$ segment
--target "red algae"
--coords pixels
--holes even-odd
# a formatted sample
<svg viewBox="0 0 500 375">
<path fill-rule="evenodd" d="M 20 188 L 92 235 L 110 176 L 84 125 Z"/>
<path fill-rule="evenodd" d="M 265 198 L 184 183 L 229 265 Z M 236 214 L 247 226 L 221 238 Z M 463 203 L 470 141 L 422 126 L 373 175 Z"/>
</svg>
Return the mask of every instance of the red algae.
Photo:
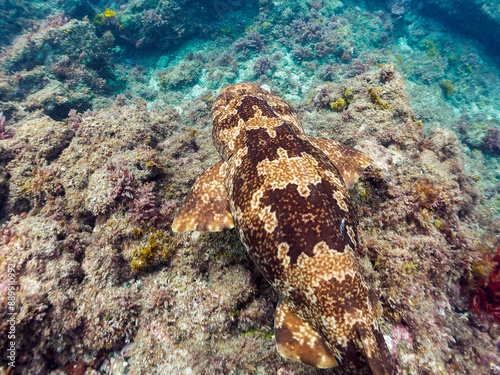
<svg viewBox="0 0 500 375">
<path fill-rule="evenodd" d="M 490 314 L 498 322 L 500 322 L 500 247 L 499 247 L 495 256 L 490 261 L 492 268 L 486 280 L 477 282 L 477 290 L 472 294 L 471 301 L 471 307 L 478 311 L 476 312 Z"/>
</svg>

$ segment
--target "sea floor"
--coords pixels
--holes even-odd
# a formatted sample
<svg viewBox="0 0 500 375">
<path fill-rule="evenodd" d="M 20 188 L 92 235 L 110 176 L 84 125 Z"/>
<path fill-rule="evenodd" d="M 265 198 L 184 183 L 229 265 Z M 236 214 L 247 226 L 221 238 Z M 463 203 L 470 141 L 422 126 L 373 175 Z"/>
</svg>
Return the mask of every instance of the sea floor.
<svg viewBox="0 0 500 375">
<path fill-rule="evenodd" d="M 198 13 L 186 2 L 138 1 L 66 5 L 58 2 L 14 4 L 18 16 L 4 11 L 5 28 L 19 37 L 4 39 L 0 63 L 0 336 L 0 367 L 5 374 L 341 374 L 343 369 L 319 370 L 280 357 L 275 349 L 273 322 L 278 297 L 250 260 L 233 229 L 218 233 L 174 234 L 169 225 L 191 186 L 203 171 L 220 159 L 211 141 L 211 107 L 222 86 L 250 80 L 286 100 L 297 112 L 308 135 L 335 139 L 371 155 L 375 160 L 350 192 L 358 219 L 360 269 L 382 304 L 381 329 L 401 374 L 500 374 L 500 76 L 498 52 L 477 38 L 460 33 L 438 18 L 430 18 L 409 2 L 354 3 L 335 1 L 198 2 Z M 63 8 L 66 14 L 48 15 Z"/>
</svg>

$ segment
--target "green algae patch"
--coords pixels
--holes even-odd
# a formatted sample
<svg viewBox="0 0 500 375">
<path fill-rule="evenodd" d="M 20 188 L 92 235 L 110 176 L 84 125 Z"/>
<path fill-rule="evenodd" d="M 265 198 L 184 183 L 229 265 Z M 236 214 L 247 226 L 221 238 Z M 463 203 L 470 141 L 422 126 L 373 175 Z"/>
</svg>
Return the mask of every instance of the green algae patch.
<svg viewBox="0 0 500 375">
<path fill-rule="evenodd" d="M 341 112 L 346 108 L 347 104 L 346 100 L 343 97 L 338 99 L 334 102 L 330 103 L 330 106 L 333 111 L 337 112 Z"/>
<path fill-rule="evenodd" d="M 423 39 L 422 43 L 424 47 L 427 51 L 427 55 L 430 57 L 432 57 L 436 58 L 440 56 L 440 51 L 439 53 L 438 47 L 434 39 L 433 38 L 429 38 L 424 40 Z"/>
<path fill-rule="evenodd" d="M 448 98 L 452 95 L 453 95 L 456 90 L 456 88 L 451 81 L 452 80 L 447 79 L 443 81 L 442 81 L 440 85 L 441 85 L 441 88 L 445 97 Z"/>
<path fill-rule="evenodd" d="M 134 272 L 139 272 L 151 267 L 156 264 L 158 260 L 164 260 L 169 259 L 173 252 L 172 239 L 163 231 L 158 230 L 155 232 L 150 234 L 146 244 L 139 246 L 134 249 L 133 256 L 130 264 Z"/>
<path fill-rule="evenodd" d="M 391 109 L 391 107 L 389 103 L 385 100 L 380 97 L 375 89 L 369 86 L 368 90 L 370 101 L 376 106 L 382 109 Z"/>
</svg>

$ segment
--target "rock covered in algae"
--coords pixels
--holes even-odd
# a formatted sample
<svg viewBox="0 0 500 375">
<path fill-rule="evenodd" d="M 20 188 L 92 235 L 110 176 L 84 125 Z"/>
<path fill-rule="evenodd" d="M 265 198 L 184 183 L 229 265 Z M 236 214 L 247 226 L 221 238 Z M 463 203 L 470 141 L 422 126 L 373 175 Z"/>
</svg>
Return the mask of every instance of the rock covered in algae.
<svg viewBox="0 0 500 375">
<path fill-rule="evenodd" d="M 175 235 L 168 229 L 174 213 L 197 176 L 219 158 L 210 142 L 209 99 L 194 101 L 195 110 L 181 113 L 171 107 L 150 110 L 139 100 L 67 119 L 69 124 L 36 114 L 18 121 L 15 137 L 0 142 L 1 178 L 8 190 L 1 196 L 6 207 L 2 213 L 6 223 L 1 230 L 0 347 L 6 351 L 8 281 L 5 270 L 8 264 L 16 264 L 16 337 L 17 363 L 24 373 L 80 370 L 88 373 L 118 371 L 133 373 L 257 374 L 280 373 L 319 374 L 323 371 L 279 358 L 273 340 L 273 318 L 277 297 L 249 261 L 234 231 L 202 235 L 195 233 Z M 496 343 L 500 328 L 486 316 L 468 310 L 468 299 L 475 291 L 473 280 L 496 240 L 472 222 L 480 217 L 493 234 L 499 230 L 483 216 L 478 185 L 463 169 L 467 160 L 452 130 L 437 129 L 427 135 L 408 104 L 403 77 L 387 64 L 337 84 L 329 83 L 315 88 L 310 105 L 297 106 L 308 135 L 332 137 L 371 154 L 376 160 L 351 193 L 359 213 L 360 263 L 367 281 L 377 292 L 384 307 L 380 327 L 403 374 L 468 372 L 479 373 L 494 372 L 499 359 Z M 352 97 L 342 112 L 333 111 L 329 105 L 349 90 Z M 188 127 L 190 115 L 197 118 L 198 128 Z"/>
</svg>

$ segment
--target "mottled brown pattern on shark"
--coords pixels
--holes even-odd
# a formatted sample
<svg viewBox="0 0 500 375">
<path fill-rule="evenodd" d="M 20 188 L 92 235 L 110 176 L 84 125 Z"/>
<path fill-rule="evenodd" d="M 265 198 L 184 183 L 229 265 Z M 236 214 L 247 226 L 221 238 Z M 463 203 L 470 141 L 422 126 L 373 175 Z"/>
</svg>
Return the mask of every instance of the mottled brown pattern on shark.
<svg viewBox="0 0 500 375">
<path fill-rule="evenodd" d="M 224 167 L 224 163 L 220 161 L 204 172 L 191 188 L 185 200 L 172 225 L 172 229 L 177 232 L 182 232 L 190 230 L 207 231 L 220 231 L 226 228 L 231 228 L 234 226 L 232 217 L 229 208 L 229 204 L 225 190 L 222 167 Z"/>
<path fill-rule="evenodd" d="M 372 159 L 361 152 L 327 139 L 306 137 L 296 113 L 285 101 L 254 85 L 243 83 L 229 86 L 223 89 L 214 104 L 212 114 L 214 143 L 223 160 L 204 173 L 194 185 L 173 224 L 173 230 L 221 230 L 234 224 L 249 254 L 265 277 L 279 293 L 280 299 L 275 322 L 277 348 L 280 355 L 322 368 L 338 366 L 351 373 L 396 374 L 396 369 L 376 322 L 382 310 L 373 292 L 368 288 L 359 272 L 354 253 L 358 243 L 356 227 L 348 190 Z"/>
</svg>

